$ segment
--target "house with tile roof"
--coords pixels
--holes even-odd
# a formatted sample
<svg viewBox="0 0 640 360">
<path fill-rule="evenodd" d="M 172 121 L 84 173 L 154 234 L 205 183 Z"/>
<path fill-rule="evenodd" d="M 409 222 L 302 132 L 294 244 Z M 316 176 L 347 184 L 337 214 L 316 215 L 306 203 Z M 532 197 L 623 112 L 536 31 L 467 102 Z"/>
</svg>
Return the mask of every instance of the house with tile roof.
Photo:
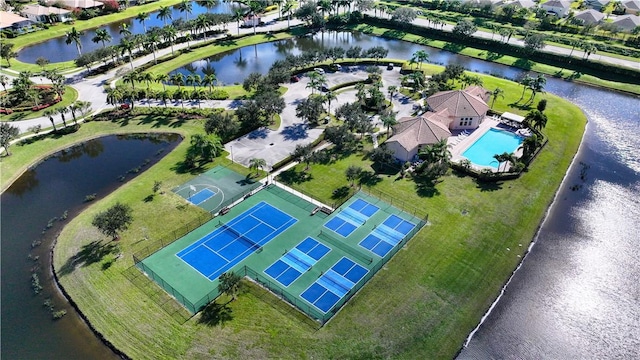
<svg viewBox="0 0 640 360">
<path fill-rule="evenodd" d="M 605 15 L 602 13 L 596 10 L 592 9 L 587 9 L 589 10 L 582 11 L 575 14 L 573 18 L 578 19 L 583 23 L 581 24 L 598 24 L 604 19 Z"/>
<path fill-rule="evenodd" d="M 420 116 L 401 118 L 393 128 L 393 135 L 385 143 L 388 149 L 392 150 L 395 157 L 401 161 L 409 161 L 414 160 L 421 148 L 426 145 L 431 145 L 451 136 L 453 131 L 457 131 L 477 128 L 482 121 L 489 109 L 487 102 L 490 96 L 490 91 L 480 86 L 471 86 L 463 90 L 456 90 L 439 92 L 427 98 L 426 103 L 429 110 Z"/>
<path fill-rule="evenodd" d="M 626 15 L 627 14 L 636 14 L 640 13 L 640 0 L 625 0 L 627 1 L 622 1 L 622 6 L 625 10 Z"/>
<path fill-rule="evenodd" d="M 95 9 L 104 7 L 104 4 L 102 2 L 91 0 L 50 0 L 45 3 L 50 6 L 56 4 L 61 5 L 68 9 L 74 9 L 78 8 L 83 9 Z"/>
<path fill-rule="evenodd" d="M 49 23 L 58 22 L 64 22 L 68 20 L 72 19 L 70 11 L 65 9 L 57 8 L 59 7 L 36 5 L 25 5 L 21 11 L 21 14 L 25 17 L 35 22 Z"/>
<path fill-rule="evenodd" d="M 640 16 L 634 15 L 628 14 L 630 15 L 625 15 L 617 17 L 612 23 L 617 26 L 623 31 L 630 31 L 639 26 L 640 26 Z"/>
<path fill-rule="evenodd" d="M 32 25 L 32 21 L 27 18 L 21 16 L 13 13 L 4 11 L 0 11 L 0 30 L 5 29 L 18 29 Z"/>
<path fill-rule="evenodd" d="M 550 0 L 540 5 L 541 8 L 550 13 L 554 13 L 559 17 L 564 17 L 569 13 L 571 3 L 566 0 Z"/>
<path fill-rule="evenodd" d="M 402 162 L 411 161 L 415 159 L 422 146 L 434 144 L 453 135 L 444 124 L 447 120 L 448 116 L 448 112 L 444 109 L 441 113 L 428 112 L 416 117 L 406 117 L 399 119 L 398 123 L 393 128 L 394 135 L 389 138 L 385 143 L 386 148 L 393 152 L 395 157 Z"/>
<path fill-rule="evenodd" d="M 609 4 L 610 0 L 585 0 L 584 5 L 596 10 L 601 10 Z"/>
</svg>

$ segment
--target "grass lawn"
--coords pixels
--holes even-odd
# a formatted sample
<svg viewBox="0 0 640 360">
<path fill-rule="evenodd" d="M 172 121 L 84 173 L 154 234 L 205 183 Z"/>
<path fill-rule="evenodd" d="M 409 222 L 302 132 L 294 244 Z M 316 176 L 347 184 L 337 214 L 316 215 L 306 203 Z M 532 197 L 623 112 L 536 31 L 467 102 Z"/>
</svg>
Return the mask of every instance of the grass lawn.
<svg viewBox="0 0 640 360">
<path fill-rule="evenodd" d="M 54 266 L 58 270 L 86 244 L 101 237 L 90 224 L 94 215 L 118 201 L 128 204 L 134 209 L 134 222 L 119 240 L 120 257 L 108 269 L 103 269 L 103 261 L 79 266 L 60 281 L 97 330 L 129 356 L 136 359 L 177 358 L 416 358 L 451 358 L 493 300 L 526 249 L 568 166 L 580 143 L 587 119 L 577 107 L 551 95 L 545 95 L 549 121 L 546 131 L 551 141 L 527 173 L 519 180 L 494 184 L 479 184 L 468 177 L 449 174 L 435 188 L 419 190 L 409 179 L 396 180 L 395 176 L 383 176 L 373 188 L 413 204 L 429 214 L 431 225 L 426 227 L 401 251 L 322 329 L 316 330 L 287 305 L 253 285 L 246 284 L 238 299 L 225 305 L 227 298 L 219 299 L 222 316 L 207 319 L 197 316 L 185 323 L 177 322 L 125 277 L 123 272 L 133 265 L 132 254 L 146 245 L 142 239 L 145 233 L 152 239 L 202 215 L 202 210 L 191 206 L 183 207 L 184 201 L 168 190 L 195 175 L 175 172 L 176 166 L 184 157 L 188 141 L 184 141 L 161 161 L 69 222 L 60 235 L 54 254 Z M 167 131 L 187 135 L 202 131 L 201 122 L 182 122 L 155 117 L 143 117 L 123 122 L 89 122 L 76 133 L 58 138 L 51 138 L 25 146 L 12 146 L 12 157 L 3 158 L 1 177 L 3 185 L 44 154 L 94 136 L 122 132 Z M 325 202 L 335 187 L 348 186 L 343 169 L 350 164 L 370 165 L 360 154 L 353 154 L 330 165 L 312 165 L 309 171 L 313 180 L 295 185 Z M 506 98 L 496 101 L 495 109 L 522 112 L 507 105 L 520 97 L 521 87 L 515 83 L 483 76 L 486 88 L 502 87 Z M 162 180 L 164 193 L 145 203 L 155 180 Z M 237 170 L 248 172 L 235 164 Z"/>
</svg>

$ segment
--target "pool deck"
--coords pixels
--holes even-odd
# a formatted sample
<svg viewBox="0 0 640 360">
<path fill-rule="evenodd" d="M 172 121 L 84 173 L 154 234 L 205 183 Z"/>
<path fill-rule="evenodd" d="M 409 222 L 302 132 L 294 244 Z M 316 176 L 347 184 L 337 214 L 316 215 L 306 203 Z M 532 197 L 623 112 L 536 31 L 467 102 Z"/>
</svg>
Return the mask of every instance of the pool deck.
<svg viewBox="0 0 640 360">
<path fill-rule="evenodd" d="M 472 132 L 467 136 L 461 136 L 462 131 L 456 131 L 448 140 L 448 145 L 452 156 L 450 161 L 459 162 L 466 159 L 462 154 L 483 135 L 491 128 L 495 128 L 503 130 L 509 130 L 502 126 L 498 118 L 486 116 L 483 120 L 479 127 L 473 130 L 466 130 Z M 471 163 L 471 167 L 476 170 L 491 169 L 494 173 L 499 170 L 496 168 L 486 166 L 482 166 Z M 522 150 L 519 148 L 513 153 L 519 158 L 522 154 Z M 505 170 L 504 164 L 501 170 L 504 171 L 508 169 L 511 165 L 507 164 Z"/>
</svg>

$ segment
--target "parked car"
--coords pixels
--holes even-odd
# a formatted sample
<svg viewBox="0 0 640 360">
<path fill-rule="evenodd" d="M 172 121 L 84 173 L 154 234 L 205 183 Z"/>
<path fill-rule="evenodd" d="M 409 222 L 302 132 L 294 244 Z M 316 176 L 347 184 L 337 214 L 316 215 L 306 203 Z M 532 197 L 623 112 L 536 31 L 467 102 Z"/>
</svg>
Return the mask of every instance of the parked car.
<svg viewBox="0 0 640 360">
<path fill-rule="evenodd" d="M 124 103 L 120 105 L 120 109 L 126 110 L 130 109 L 130 104 L 126 103 Z"/>
<path fill-rule="evenodd" d="M 300 81 L 298 80 L 300 80 L 298 76 L 294 75 L 290 77 L 290 82 L 295 83 Z"/>
<path fill-rule="evenodd" d="M 317 73 L 322 75 L 326 73 L 325 72 L 324 69 L 320 68 L 314 68 L 314 71 L 317 72 Z"/>
<path fill-rule="evenodd" d="M 394 69 L 394 65 L 393 63 L 389 63 L 387 66 L 387 70 L 392 70 Z"/>
</svg>

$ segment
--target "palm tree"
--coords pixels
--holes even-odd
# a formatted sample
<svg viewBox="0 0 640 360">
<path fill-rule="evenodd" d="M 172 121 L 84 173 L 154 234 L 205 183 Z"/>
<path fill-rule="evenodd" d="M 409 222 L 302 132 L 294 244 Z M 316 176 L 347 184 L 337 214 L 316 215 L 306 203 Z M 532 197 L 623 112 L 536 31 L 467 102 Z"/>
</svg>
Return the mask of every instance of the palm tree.
<svg viewBox="0 0 640 360">
<path fill-rule="evenodd" d="M 154 81 L 154 77 L 151 73 L 147 72 L 145 72 L 141 74 L 140 73 L 139 80 L 144 81 L 147 83 L 147 90 L 149 90 L 151 81 Z"/>
<path fill-rule="evenodd" d="M 72 43 L 74 43 L 75 44 L 79 55 L 81 55 L 81 47 L 82 49 L 81 39 L 80 39 L 83 34 L 83 32 L 79 31 L 77 31 L 75 27 L 72 27 L 71 31 L 67 33 L 66 34 L 65 43 L 68 45 Z"/>
<path fill-rule="evenodd" d="M 77 101 L 69 105 L 68 110 L 71 112 L 74 123 L 75 124 L 77 125 L 76 112 L 77 111 L 80 109 L 79 101 Z"/>
<path fill-rule="evenodd" d="M 127 23 L 122 23 L 119 28 L 119 34 L 122 35 L 123 38 L 127 38 L 131 36 L 132 34 L 132 32 L 129 28 Z"/>
<path fill-rule="evenodd" d="M 535 108 L 534 110 L 529 111 L 525 117 L 524 121 L 526 124 L 534 129 L 541 130 L 546 126 L 548 119 L 546 115 Z"/>
<path fill-rule="evenodd" d="M 123 94 L 120 88 L 109 88 L 106 90 L 107 94 L 107 102 L 111 104 L 117 109 L 118 105 L 121 101 L 123 97 Z"/>
<path fill-rule="evenodd" d="M 237 23 L 237 30 L 238 36 L 240 33 L 240 22 L 244 17 L 244 12 L 242 9 L 238 8 L 236 9 L 235 9 L 232 15 L 232 19 L 236 21 Z"/>
<path fill-rule="evenodd" d="M 158 47 L 157 46 L 160 42 L 160 38 L 158 33 L 156 32 L 151 32 L 146 35 L 145 40 L 145 47 L 152 52 L 154 59 L 154 64 L 157 64 L 156 51 Z"/>
<path fill-rule="evenodd" d="M 164 21 L 165 28 L 167 25 L 167 20 L 171 20 L 172 18 L 171 10 L 169 7 L 161 6 L 158 11 L 156 17 L 160 20 Z"/>
<path fill-rule="evenodd" d="M 429 54 L 424 50 L 418 50 L 412 55 L 411 62 L 414 63 L 416 62 L 419 63 L 419 69 L 421 69 L 422 65 L 423 62 L 427 62 L 429 58 Z"/>
<path fill-rule="evenodd" d="M 384 126 L 386 126 L 387 130 L 387 136 L 390 137 L 391 135 L 390 130 L 392 126 L 397 124 L 398 123 L 396 118 L 397 112 L 394 112 L 390 110 L 386 110 L 380 117 L 380 119 Z"/>
<path fill-rule="evenodd" d="M 218 292 L 223 293 L 232 298 L 232 301 L 235 300 L 240 286 L 240 281 L 242 280 L 241 276 L 236 274 L 232 272 L 225 272 L 219 277 Z"/>
<path fill-rule="evenodd" d="M 525 74 L 524 76 L 519 82 L 523 87 L 523 91 L 521 95 L 521 97 L 518 101 L 522 100 L 527 89 L 530 88 L 531 85 L 534 80 L 529 74 Z"/>
<path fill-rule="evenodd" d="M 171 47 L 171 51 L 172 55 L 174 54 L 174 50 L 173 43 L 177 36 L 177 31 L 175 27 L 170 25 L 162 28 L 162 33 L 161 35 L 165 41 L 169 43 Z"/>
<path fill-rule="evenodd" d="M 209 10 L 215 7 L 217 1 L 215 0 L 198 0 L 195 2 L 207 9 L 207 14 L 209 14 Z"/>
<path fill-rule="evenodd" d="M 120 55 L 123 56 L 126 52 L 127 54 L 128 52 L 130 65 L 132 70 L 134 70 L 134 67 L 132 62 L 133 56 L 133 50 L 135 46 L 134 42 L 126 38 L 122 38 L 119 45 L 118 46 L 120 50 Z"/>
<path fill-rule="evenodd" d="M 182 73 L 175 73 L 169 77 L 172 84 L 178 86 L 178 89 L 181 90 L 181 85 L 182 87 L 185 83 L 184 76 Z"/>
<path fill-rule="evenodd" d="M 209 73 L 204 76 L 201 83 L 202 85 L 210 87 L 209 88 L 209 93 L 212 94 L 212 90 L 217 80 L 217 78 L 215 74 L 213 73 Z"/>
<path fill-rule="evenodd" d="M 330 114 L 331 112 L 331 101 L 337 99 L 337 95 L 335 92 L 335 91 L 330 90 L 326 92 L 324 96 L 324 101 L 328 103 L 328 108 L 327 113 Z"/>
<path fill-rule="evenodd" d="M 262 170 L 265 165 L 266 167 L 266 160 L 265 160 L 261 158 L 251 158 L 249 162 L 249 168 L 252 170 L 256 171 L 256 176 L 257 174 L 258 176 L 259 172 L 258 170 Z"/>
<path fill-rule="evenodd" d="M 291 14 L 295 6 L 295 4 L 294 0 L 287 0 L 284 5 L 283 7 L 283 11 L 287 14 L 287 28 L 290 28 L 290 22 Z"/>
<path fill-rule="evenodd" d="M 262 2 L 258 1 L 250 1 L 248 5 L 249 5 L 250 11 L 252 16 L 253 30 L 254 36 L 256 33 L 256 20 L 255 22 L 258 13 L 264 9 L 264 5 Z"/>
<path fill-rule="evenodd" d="M 55 124 L 53 116 L 54 114 L 55 116 L 56 112 L 55 110 L 51 108 L 48 108 L 44 110 L 43 115 L 49 118 L 50 121 L 53 127 L 53 131 L 56 132 L 57 130 L 55 126 Z"/>
<path fill-rule="evenodd" d="M 525 139 L 520 147 L 522 149 L 523 153 L 522 157 L 526 159 L 529 159 L 535 152 L 540 146 L 542 142 L 540 136 L 539 138 L 537 134 L 533 134 Z"/>
<path fill-rule="evenodd" d="M 133 91 L 134 89 L 135 91 L 135 82 L 138 81 L 139 76 L 137 71 L 133 70 L 135 71 L 131 71 L 124 75 L 123 78 L 122 77 L 124 83 L 130 83 Z"/>
<path fill-rule="evenodd" d="M 192 85 L 194 90 L 196 90 L 196 86 L 199 86 L 201 83 L 201 79 L 200 75 L 196 74 L 189 74 L 186 78 L 186 82 L 185 80 L 186 85 Z"/>
<path fill-rule="evenodd" d="M 530 88 L 532 92 L 532 94 L 529 100 L 529 104 L 533 102 L 538 92 L 544 92 L 544 88 L 546 84 L 546 78 L 543 74 L 539 74 L 534 80 L 530 86 Z"/>
<path fill-rule="evenodd" d="M 387 89 L 389 96 L 389 98 L 390 102 L 391 102 L 395 94 L 398 90 L 398 87 L 394 85 L 389 85 Z"/>
<path fill-rule="evenodd" d="M 500 97 L 504 98 L 504 90 L 503 90 L 500 88 L 495 88 L 491 93 L 492 100 L 491 107 L 492 109 L 493 107 L 495 102 L 498 97 Z"/>
<path fill-rule="evenodd" d="M 63 123 L 63 127 L 64 127 L 68 126 L 66 124 L 65 114 L 69 112 L 69 110 L 64 106 L 60 107 L 59 107 L 55 110 L 61 117 L 61 119 Z"/>
<path fill-rule="evenodd" d="M 145 22 L 150 16 L 148 13 L 144 12 L 139 12 L 135 18 L 137 20 L 143 25 L 143 29 L 145 33 L 147 32 Z"/>
<path fill-rule="evenodd" d="M 95 31 L 95 35 L 92 39 L 92 42 L 96 43 L 102 42 L 102 47 L 105 48 L 107 42 L 111 42 L 112 41 L 112 37 L 109 32 L 105 29 L 98 29 Z"/>
<path fill-rule="evenodd" d="M 196 29 L 203 32 L 205 41 L 207 40 L 207 33 L 209 28 L 213 25 L 210 19 L 210 17 L 204 14 L 199 14 L 201 15 L 198 15 L 195 22 L 196 26 Z"/>
<path fill-rule="evenodd" d="M 588 59 L 591 54 L 596 52 L 597 51 L 597 47 L 593 44 L 589 42 L 584 42 L 581 46 L 582 50 L 584 50 L 584 59 Z"/>
<path fill-rule="evenodd" d="M 155 81 L 162 84 L 163 88 L 163 91 L 166 91 L 166 82 L 169 81 L 169 75 L 165 73 L 159 73 L 155 75 L 154 81 Z"/>
<path fill-rule="evenodd" d="M 186 12 L 186 18 L 187 22 L 189 20 L 189 16 L 192 12 L 193 10 L 193 6 L 190 0 L 184 0 L 179 4 L 178 3 L 177 8 L 181 13 Z"/>
</svg>

